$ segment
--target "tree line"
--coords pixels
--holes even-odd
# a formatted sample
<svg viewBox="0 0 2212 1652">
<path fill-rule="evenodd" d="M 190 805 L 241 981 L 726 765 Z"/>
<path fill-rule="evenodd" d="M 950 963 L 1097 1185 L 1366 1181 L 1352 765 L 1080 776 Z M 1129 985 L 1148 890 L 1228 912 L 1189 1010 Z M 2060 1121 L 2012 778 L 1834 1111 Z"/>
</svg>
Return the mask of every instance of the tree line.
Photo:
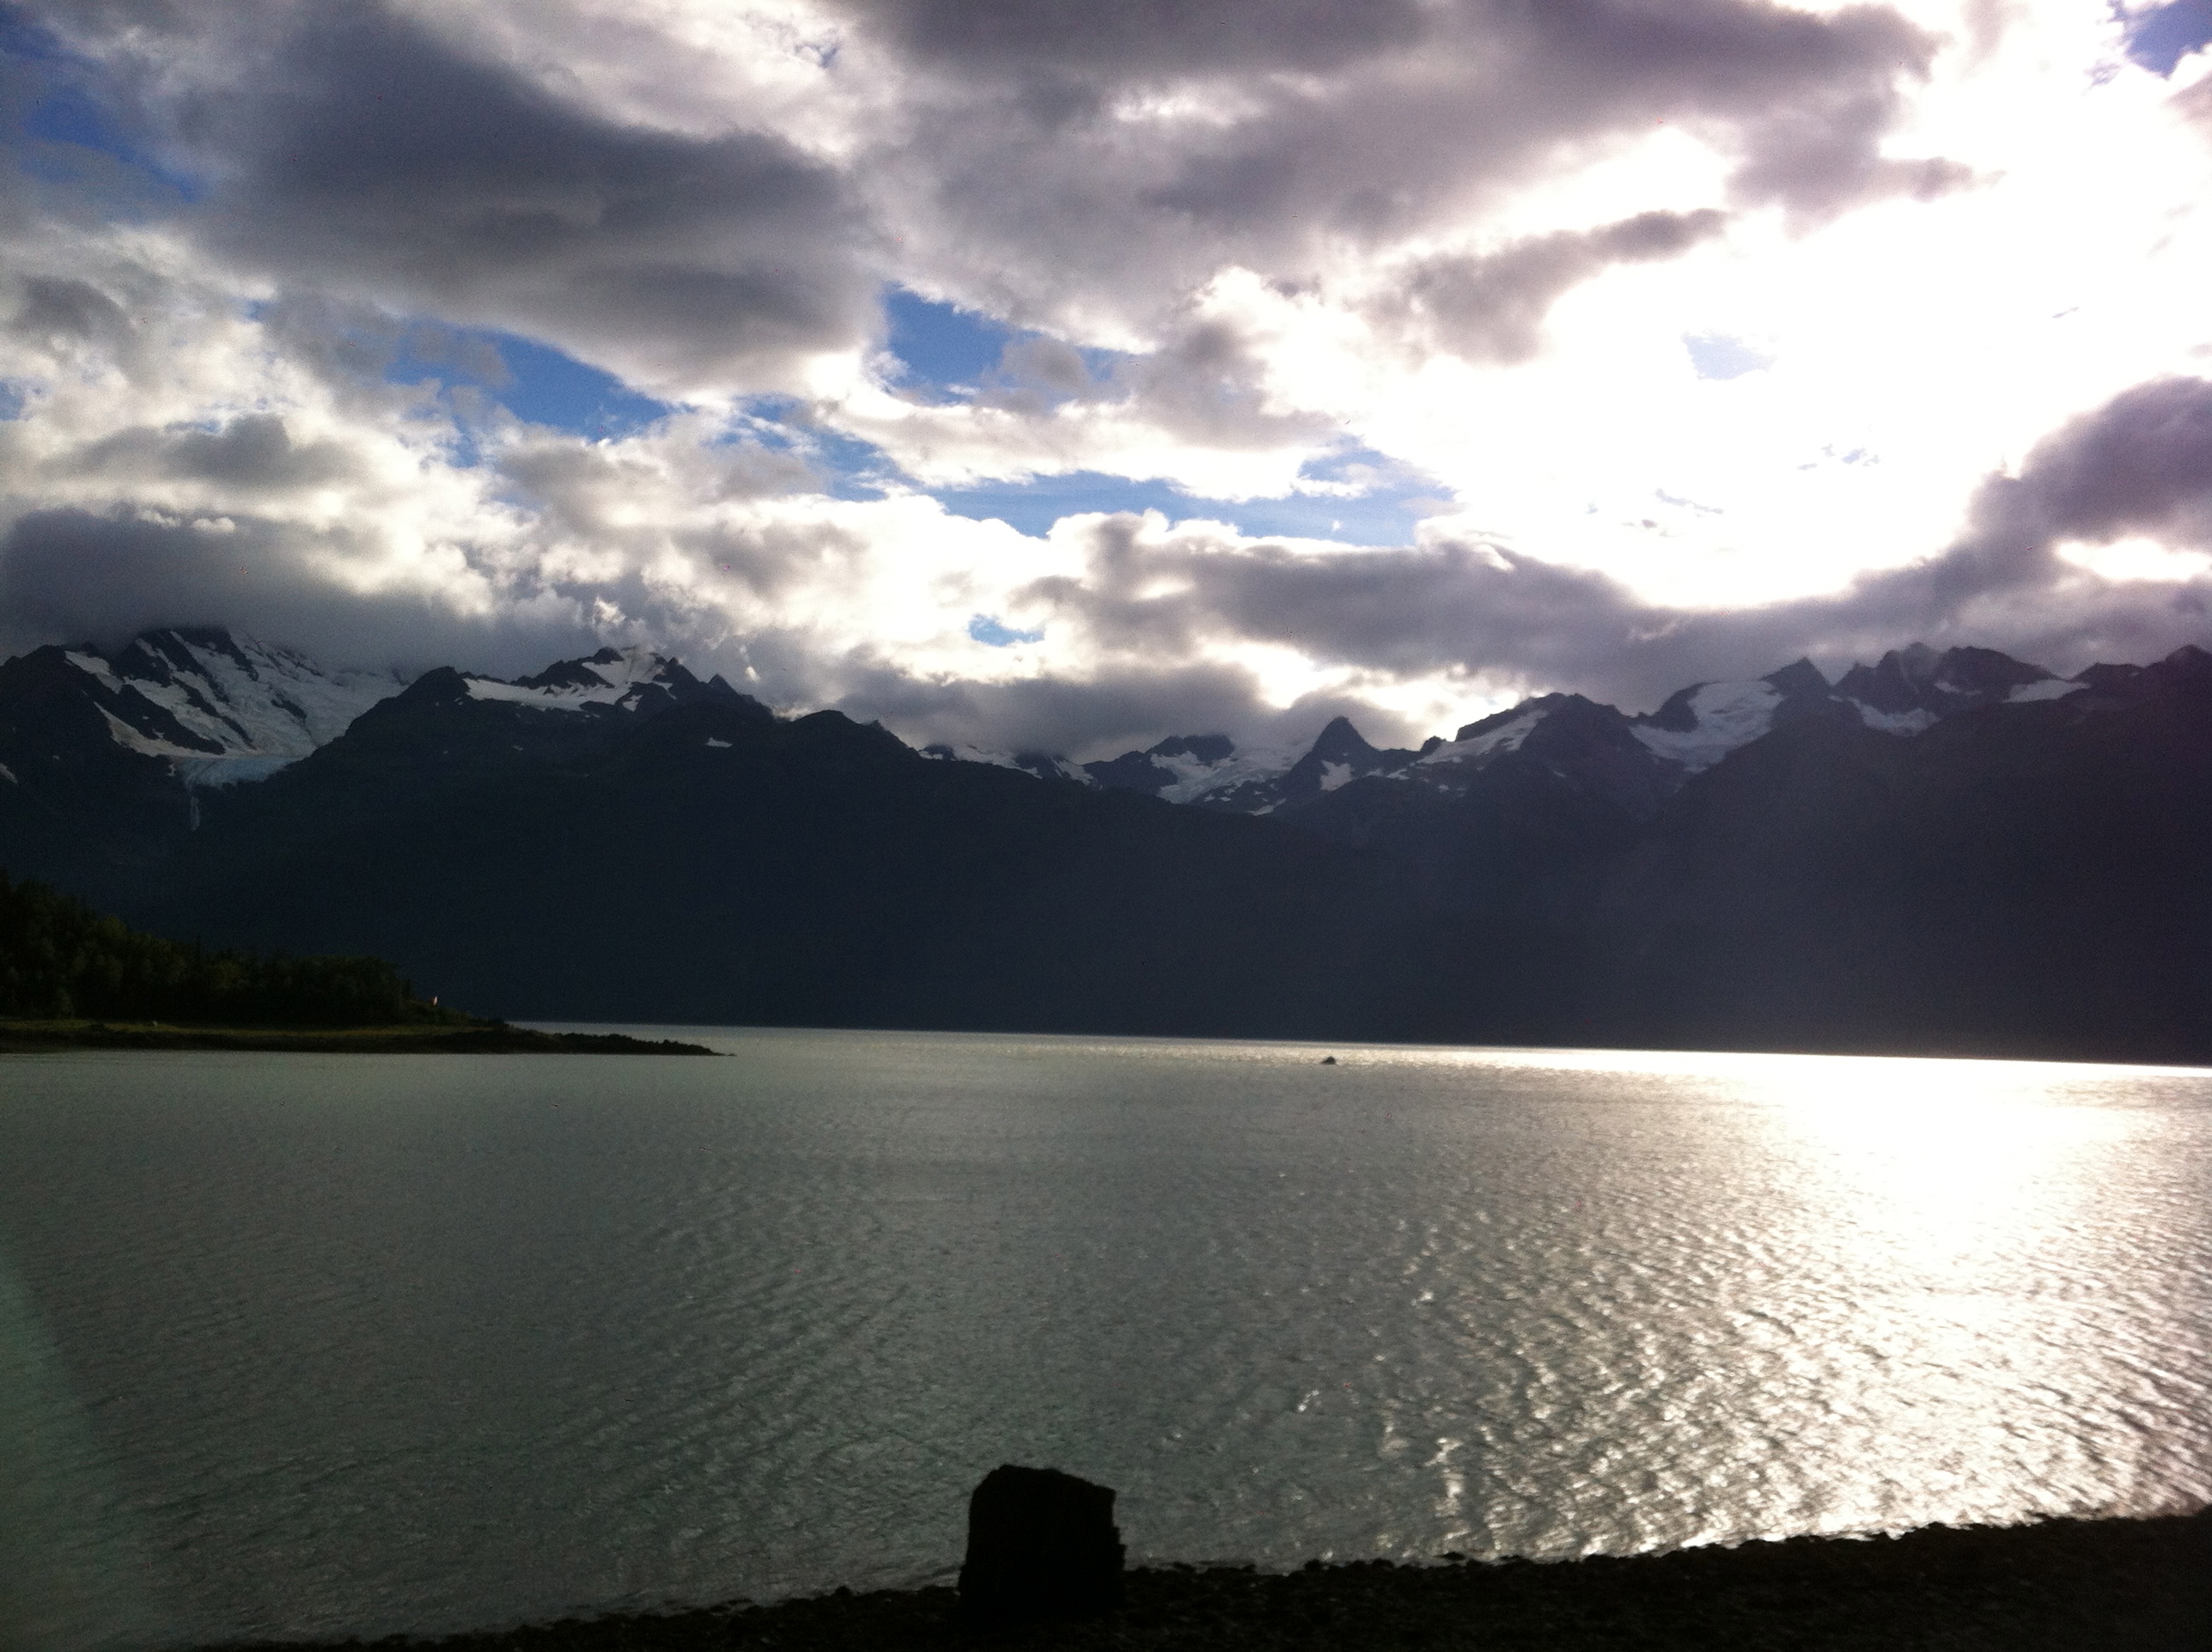
<svg viewBox="0 0 2212 1652">
<path fill-rule="evenodd" d="M 12 881 L 0 870 L 0 1017 L 45 1019 L 93 1019 L 235 1026 L 362 1026 L 426 1023 L 463 1023 L 469 1017 L 417 999 L 410 984 L 384 960 L 361 957 L 301 957 L 205 949 L 140 932 L 41 883 Z"/>
</svg>

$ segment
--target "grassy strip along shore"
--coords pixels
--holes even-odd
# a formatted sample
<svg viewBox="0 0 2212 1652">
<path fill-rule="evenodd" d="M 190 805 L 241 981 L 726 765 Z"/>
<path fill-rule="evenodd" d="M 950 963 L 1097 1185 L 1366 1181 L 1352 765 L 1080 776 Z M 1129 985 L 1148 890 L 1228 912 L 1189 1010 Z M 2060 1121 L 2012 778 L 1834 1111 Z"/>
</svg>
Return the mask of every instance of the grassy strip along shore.
<svg viewBox="0 0 2212 1652">
<path fill-rule="evenodd" d="M 552 1034 L 484 1019 L 417 996 L 411 984 L 385 960 L 357 957 L 301 957 L 204 948 L 137 932 L 41 884 L 13 882 L 0 870 L 0 1053 L 80 1049 L 316 1051 L 327 1053 L 710 1054 L 702 1046 L 614 1035 Z"/>
<path fill-rule="evenodd" d="M 309 1052 L 343 1054 L 713 1054 L 703 1046 L 674 1041 L 647 1041 L 616 1034 L 551 1033 L 514 1026 L 503 1022 L 467 1019 L 447 1023 L 343 1027 L 212 1027 L 72 1020 L 0 1020 L 0 1054 L 70 1049 L 204 1050 Z"/>
<path fill-rule="evenodd" d="M 742 1601 L 688 1613 L 568 1620 L 500 1632 L 374 1643 L 383 1648 L 435 1646 L 441 1652 L 672 1652 L 775 1648 L 779 1652 L 892 1652 L 988 1648 L 993 1652 L 1363 1652 L 1366 1649 L 1549 1652 L 1643 1648 L 1652 1652 L 2203 1652 L 2212 1644 L 2212 1509 L 2194 1515 L 2144 1520 L 2057 1520 L 2016 1527 L 1931 1528 L 1870 1540 L 1807 1538 L 1624 1558 L 1394 1566 L 1385 1562 L 1310 1564 L 1285 1576 L 1231 1567 L 1140 1569 L 1127 1574 L 1127 1604 L 1115 1613 L 1084 1622 L 988 1631 L 964 1629 L 951 1588 L 824 1595 L 757 1606 Z"/>
</svg>

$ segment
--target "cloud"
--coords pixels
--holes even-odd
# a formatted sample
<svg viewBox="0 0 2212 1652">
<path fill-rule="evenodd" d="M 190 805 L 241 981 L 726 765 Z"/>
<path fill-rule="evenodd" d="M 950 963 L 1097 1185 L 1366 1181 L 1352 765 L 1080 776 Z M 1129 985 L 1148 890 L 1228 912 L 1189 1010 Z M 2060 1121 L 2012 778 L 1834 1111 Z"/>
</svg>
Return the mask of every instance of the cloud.
<svg viewBox="0 0 2212 1652">
<path fill-rule="evenodd" d="M 1730 610 L 1687 610 L 1653 604 L 1601 574 L 1559 567 L 1495 544 L 1440 537 L 1413 546 L 1361 551 L 1231 538 L 1205 527 L 1127 515 L 1095 519 L 1081 526 L 1082 571 L 1036 580 L 1016 594 L 1024 615 L 1056 628 L 1079 626 L 1101 657 L 1136 662 L 1259 642 L 1294 650 L 1321 665 L 1408 678 L 1437 675 L 1497 689 L 1571 688 L 1638 707 L 1692 681 L 1761 674 L 1806 653 L 1838 665 L 1917 639 L 2009 647 L 2069 673 L 2118 642 L 2141 656 L 2212 635 L 2212 579 L 2123 581 L 2096 577 L 2057 554 L 2065 540 L 2149 533 L 2183 545 L 2212 546 L 2212 383 L 2172 379 L 2132 389 L 2057 431 L 2035 448 L 2019 474 L 1985 480 L 1959 540 L 1941 553 L 1815 597 Z"/>
<path fill-rule="evenodd" d="M 1761 0 L 1139 0 L 1131 4 L 507 0 L 46 3 L 61 74 L 104 118 L 62 137 L 18 59 L 0 66 L 0 113 L 17 122 L 0 197 L 11 263 L 0 300 L 1 646 L 191 620 L 234 624 L 354 664 L 453 662 L 514 671 L 608 641 L 657 642 L 789 708 L 836 703 L 921 738 L 1096 753 L 1180 732 L 1291 738 L 1340 709 L 1378 738 L 1434 732 L 1522 691 L 1571 687 L 1637 706 L 1696 678 L 1760 673 L 1802 652 L 1832 664 L 1917 638 L 2007 646 L 2063 670 L 2204 636 L 2203 276 L 2202 92 L 2132 64 L 2120 21 L 1975 0 L 1790 7 Z M 1430 518 L 1410 542 L 1361 547 L 1242 533 L 1178 500 L 1335 501 L 1417 477 Z M 506 363 L 542 345 L 661 398 L 590 437 L 519 420 Z M 1075 514 L 1033 536 L 950 512 L 921 491 L 1111 477 L 1187 517 Z M 909 392 L 891 367 L 884 296 L 890 284 L 974 316 L 973 392 Z"/>
<path fill-rule="evenodd" d="M 1481 256 L 1441 256 L 1420 259 L 1400 273 L 1394 289 L 1369 306 L 1370 312 L 1421 349 L 1446 350 L 1475 361 L 1515 363 L 1534 355 L 1541 344 L 1540 325 L 1553 302 L 1566 290 L 1615 264 L 1649 262 L 1674 257 L 1723 231 L 1728 216 L 1714 208 L 1687 213 L 1650 211 L 1590 231 L 1559 233 L 1526 240 L 1501 251 Z"/>
<path fill-rule="evenodd" d="M 1572 0 L 1535 7 L 1486 0 L 1425 6 L 1309 4 L 1301 29 L 1282 26 L 1273 6 L 1109 8 L 1088 22 L 1060 6 L 946 3 L 919 7 L 850 6 L 859 54 L 877 29 L 913 54 L 910 72 L 928 88 L 907 103 L 904 143 L 882 163 L 897 193 L 884 204 L 938 288 L 1018 321 L 1072 332 L 1136 330 L 1231 261 L 1276 279 L 1325 276 L 1352 251 L 1376 252 L 1457 228 L 1469 213 L 1562 161 L 1644 140 L 1662 122 L 1692 132 L 1734 162 L 1735 197 L 1818 218 L 1881 194 L 1928 188 L 1942 170 L 1887 160 L 1880 147 L 1903 111 L 1902 87 L 1926 74 L 1939 40 L 1887 8 L 1860 5 L 1821 16 L 1747 0 Z"/>
<path fill-rule="evenodd" d="M 118 645 L 143 630 L 166 625 L 222 625 L 300 648 L 333 665 L 424 667 L 458 659 L 526 670 L 555 656 L 598 646 L 575 612 L 514 604 L 473 616 L 459 610 L 436 588 L 363 592 L 331 580 L 307 556 L 296 531 L 283 523 L 229 517 L 177 519 L 57 509 L 18 518 L 0 539 L 0 649 L 9 654 L 53 641 Z"/>
<path fill-rule="evenodd" d="M 1670 120 L 1736 157 L 1742 198 L 1823 214 L 1866 197 L 1889 163 L 1875 153 L 1936 42 L 1890 10 L 1862 5 L 1824 18 L 1746 0 L 1656 6 L 1610 0 L 1529 8 L 1499 3 L 1241 4 L 1103 8 L 1094 15 L 1046 5 L 936 3 L 791 13 L 792 58 L 811 51 L 823 115 L 808 121 L 763 98 L 801 143 L 732 108 L 708 131 L 693 117 L 660 121 L 604 66 L 575 62 L 609 46 L 611 21 L 588 5 L 554 5 L 519 39 L 503 6 L 188 8 L 78 30 L 112 56 L 168 54 L 184 70 L 141 63 L 142 100 L 210 191 L 195 220 L 210 245 L 277 278 L 544 337 L 660 394 L 793 387 L 808 355 L 859 349 L 871 331 L 873 286 L 890 261 L 990 312 L 1073 337 L 1158 353 L 1170 378 L 1188 300 L 1230 264 L 1289 282 L 1340 276 L 1346 247 L 1386 253 L 1458 227 L 1469 211 L 1576 150 L 1634 142 Z M 1469 301 L 1444 257 L 1429 265 L 1435 299 L 1463 323 Z M 611 39 L 635 56 L 684 64 L 641 22 Z M 1631 256 L 1620 224 L 1585 233 L 1599 262 Z"/>
<path fill-rule="evenodd" d="M 1814 219 L 1952 173 L 1881 153 L 1940 38 L 1881 5 L 1810 14 L 1755 0 L 1565 0 L 1534 9 L 1506 0 L 1248 0 L 1073 9 L 1039 0 L 764 4 L 741 15 L 672 3 L 646 15 L 586 1 L 176 4 L 52 6 L 58 28 L 106 74 L 111 102 L 200 192 L 173 222 L 283 303 L 337 301 L 538 337 L 667 399 L 827 389 L 823 416 L 935 481 L 1087 471 L 1168 479 L 1202 495 L 1284 494 L 1341 433 L 1345 410 L 1282 373 L 1283 341 L 1254 337 L 1224 280 L 1322 293 L 1324 309 L 1396 332 L 1380 349 L 1458 350 L 1488 364 L 1525 360 L 1559 295 L 1614 264 L 1668 258 L 1719 231 L 1717 207 L 1670 203 L 1504 236 L 1468 231 L 1534 184 L 1630 151 L 1670 126 L 1724 162 L 1734 198 Z M 888 275 L 1031 330 L 1000 384 L 969 407 L 902 414 L 864 392 L 860 364 L 880 332 L 879 284 Z M 1086 386 L 1069 343 L 1113 346 L 1131 359 Z"/>
<path fill-rule="evenodd" d="M 1232 664 L 1192 660 L 1159 669 L 1119 662 L 1077 675 L 1047 674 L 1002 681 L 932 680 L 859 655 L 843 666 L 841 702 L 854 716 L 882 720 L 919 744 L 931 739 L 978 744 L 987 749 L 1092 756 L 1155 742 L 1162 731 L 1235 729 L 1246 737 L 1277 719 L 1253 672 Z"/>
<path fill-rule="evenodd" d="M 916 57 L 944 62 L 966 70 L 981 64 L 1050 80 L 1287 71 L 1325 72 L 1377 52 L 1418 47 L 1430 33 L 1432 9 L 1411 0 L 1376 0 L 1356 6 L 1341 0 L 1217 0 L 1201 8 L 1172 0 L 1140 0 L 1112 7 L 1068 6 L 1048 0 L 855 0 L 842 9 Z"/>
<path fill-rule="evenodd" d="M 188 427 L 156 430 L 143 427 L 127 428 L 86 445 L 63 462 L 78 473 L 125 481 L 154 477 L 175 478 L 221 485 L 246 493 L 305 489 L 343 479 L 350 473 L 350 456 L 337 443 L 295 444 L 281 415 L 241 416 L 212 431 Z"/>
<path fill-rule="evenodd" d="M 7 324 L 9 332 L 54 355 L 87 345 L 114 350 L 125 346 L 131 329 L 121 307 L 106 294 L 83 280 L 34 276 L 22 282 L 18 307 Z"/>
<path fill-rule="evenodd" d="M 607 119 L 502 64 L 473 57 L 397 6 L 356 2 L 343 5 L 261 6 L 138 19 L 109 49 L 147 55 L 151 33 L 187 72 L 142 72 L 143 107 L 207 191 L 186 221 L 202 242 L 249 271 L 394 308 L 544 336 L 659 392 L 679 397 L 802 385 L 805 357 L 851 349 L 872 322 L 876 282 L 859 252 L 866 238 L 839 173 L 773 133 L 735 130 L 705 139 Z"/>
<path fill-rule="evenodd" d="M 1978 514 L 2004 522 L 2033 525 L 2043 544 L 2064 537 L 2106 540 L 2124 533 L 2145 533 L 2212 549 L 2212 385 L 2203 379 L 2175 376 L 2133 387 L 2094 411 L 2074 420 L 2035 446 L 2016 481 L 1991 483 Z"/>
</svg>

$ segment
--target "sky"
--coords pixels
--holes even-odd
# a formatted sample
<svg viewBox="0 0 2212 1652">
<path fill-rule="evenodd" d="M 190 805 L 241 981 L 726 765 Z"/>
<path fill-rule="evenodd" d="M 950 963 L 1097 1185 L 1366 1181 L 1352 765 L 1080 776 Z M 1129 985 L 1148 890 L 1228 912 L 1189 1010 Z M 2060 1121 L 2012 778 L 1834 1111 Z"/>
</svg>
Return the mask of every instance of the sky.
<svg viewBox="0 0 2212 1652">
<path fill-rule="evenodd" d="M 2212 0 L 1933 0 L 1891 5 L 1661 0 L 0 0 L 0 654 L 172 624 L 223 624 L 340 665 L 520 672 L 607 644 L 652 644 L 785 710 L 834 706 L 915 740 L 1098 757 L 1181 732 L 1286 744 L 1344 713 L 1376 743 L 1419 741 L 1540 691 L 1574 690 L 1641 711 L 1689 682 L 1763 674 L 1803 655 L 1830 671 L 1911 642 L 1996 647 L 2064 673 L 2212 638 Z"/>
</svg>

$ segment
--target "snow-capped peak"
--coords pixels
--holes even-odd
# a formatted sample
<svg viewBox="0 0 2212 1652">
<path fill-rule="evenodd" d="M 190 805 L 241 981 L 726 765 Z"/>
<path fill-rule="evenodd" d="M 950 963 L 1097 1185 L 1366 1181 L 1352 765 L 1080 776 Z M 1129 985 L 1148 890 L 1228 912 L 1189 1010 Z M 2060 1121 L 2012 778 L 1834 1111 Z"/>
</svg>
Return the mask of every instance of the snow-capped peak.
<svg viewBox="0 0 2212 1652">
<path fill-rule="evenodd" d="M 1814 719 L 1902 737 L 1914 735 L 1950 715 L 1982 707 L 2058 698 L 2088 688 L 1988 649 L 1914 647 L 1887 653 L 1876 666 L 1856 665 L 1836 684 L 1806 659 L 1755 679 L 1700 683 L 1680 690 L 1655 711 L 1632 717 L 1574 694 L 1546 694 L 1462 726 L 1451 739 L 1433 738 L 1418 752 L 1376 750 L 1340 717 L 1305 750 L 1239 749 L 1224 734 L 1175 738 L 1077 769 L 1065 759 L 1015 758 L 943 747 L 932 751 L 1081 779 L 1102 787 L 1135 790 L 1175 802 L 1258 814 L 1299 808 L 1370 775 L 1450 798 L 1466 793 L 1483 773 L 1504 759 L 1578 783 L 1634 811 L 1650 809 L 1680 786 L 1784 724 Z"/>
<path fill-rule="evenodd" d="M 107 659 L 88 647 L 64 652 L 63 658 L 97 684 L 94 696 L 118 744 L 170 761 L 188 786 L 199 787 L 260 778 L 337 738 L 364 709 L 405 687 L 397 673 L 325 670 L 295 651 L 216 629 L 169 629 L 145 633 Z"/>
<path fill-rule="evenodd" d="M 1730 752 L 1768 732 L 1784 698 L 1781 690 L 1765 679 L 1704 683 L 1692 690 L 1686 701 L 1689 727 L 1667 726 L 1649 720 L 1634 728 L 1634 738 L 1654 755 L 1680 764 L 1686 774 L 1696 774 L 1711 767 Z"/>
<path fill-rule="evenodd" d="M 2006 697 L 2005 703 L 2014 704 L 2057 699 L 2085 689 L 2086 684 L 2055 677 L 2051 677 L 2014 687 Z"/>
<path fill-rule="evenodd" d="M 2071 689 L 2042 687 L 2061 682 L 2051 672 L 1989 649 L 1958 647 L 1940 653 L 1923 643 L 1887 653 L 1874 665 L 1854 665 L 1837 684 L 1838 695 L 1859 706 L 1867 726 L 1896 732 L 1914 732 L 1958 712 L 2027 698 L 2057 697 Z"/>
<path fill-rule="evenodd" d="M 552 713 L 649 716 L 676 706 L 703 699 L 751 708 L 763 717 L 772 714 L 740 694 L 719 676 L 702 682 L 677 659 L 641 646 L 607 647 L 584 658 L 558 661 L 536 674 L 508 681 L 468 672 L 457 673 L 469 696 L 477 701 L 502 702 Z"/>
<path fill-rule="evenodd" d="M 1268 786 L 1286 775 L 1304 754 L 1300 748 L 1273 745 L 1236 747 L 1224 737 L 1211 737 L 1228 749 L 1217 755 L 1200 739 L 1179 742 L 1185 750 L 1164 752 L 1155 747 L 1152 761 L 1174 777 L 1156 794 L 1176 804 L 1213 801 L 1241 788 Z M 1254 811 L 1264 813 L 1272 804 L 1261 799 L 1252 805 Z"/>
<path fill-rule="evenodd" d="M 605 647 L 585 658 L 557 662 L 533 676 L 507 681 L 471 673 L 462 673 L 470 695 L 476 699 L 523 703 L 542 709 L 580 710 L 587 706 L 604 705 L 633 711 L 656 689 L 672 691 L 695 687 L 697 680 L 678 660 L 636 645 L 623 648 Z"/>
<path fill-rule="evenodd" d="M 1516 751 L 1543 719 L 1549 707 L 1540 703 L 1515 708 L 1509 713 L 1462 728 L 1453 740 L 1431 745 L 1415 761 L 1421 768 L 1443 769 L 1462 766 L 1472 760 Z"/>
</svg>

